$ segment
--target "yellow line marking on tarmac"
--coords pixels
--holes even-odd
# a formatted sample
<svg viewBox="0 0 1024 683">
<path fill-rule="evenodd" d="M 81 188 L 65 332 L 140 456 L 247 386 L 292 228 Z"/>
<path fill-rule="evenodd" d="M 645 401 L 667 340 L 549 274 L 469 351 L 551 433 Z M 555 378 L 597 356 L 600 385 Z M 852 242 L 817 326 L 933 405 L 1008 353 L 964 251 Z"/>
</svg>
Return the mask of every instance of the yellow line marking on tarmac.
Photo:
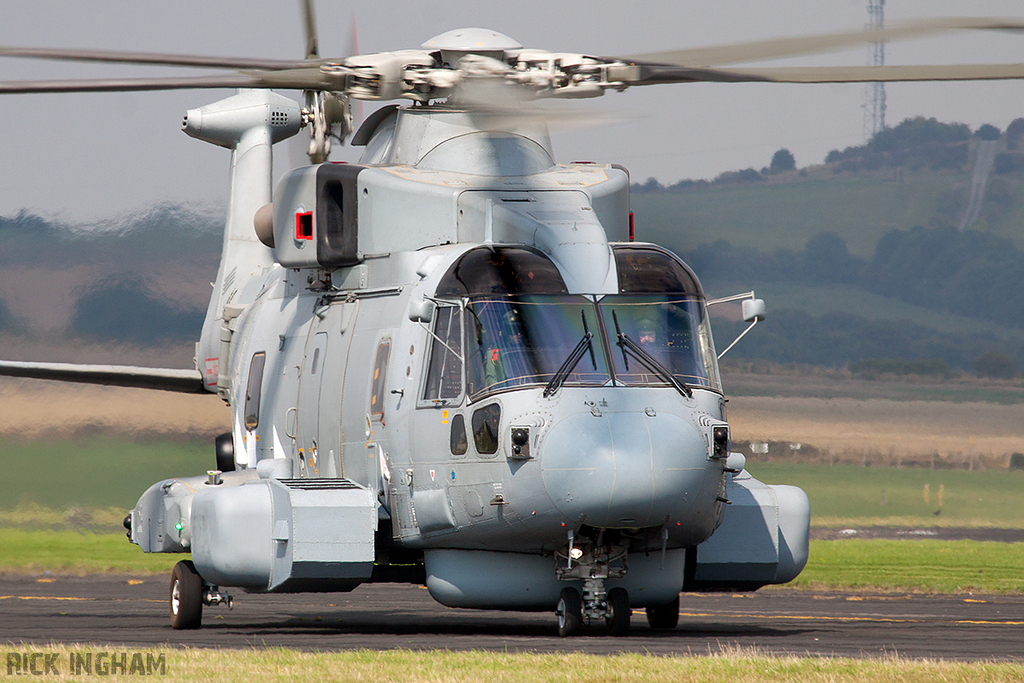
<svg viewBox="0 0 1024 683">
<path fill-rule="evenodd" d="M 938 618 L 920 618 L 832 616 L 816 615 L 774 615 L 730 613 L 710 613 L 680 612 L 680 617 L 706 618 L 711 617 L 747 618 L 754 619 L 783 620 L 831 621 L 842 622 L 910 623 L 942 623 L 962 625 L 987 625 L 1024 626 L 1024 621 L 957 620 L 953 620 Z"/>
<path fill-rule="evenodd" d="M 27 600 L 52 601 L 94 601 L 117 602 L 127 601 L 136 602 L 140 601 L 147 602 L 163 603 L 166 600 L 123 598 L 111 598 L 107 599 L 103 598 L 76 597 L 72 596 L 32 596 L 10 595 L 0 595 L 0 600 L 8 599 Z"/>
</svg>

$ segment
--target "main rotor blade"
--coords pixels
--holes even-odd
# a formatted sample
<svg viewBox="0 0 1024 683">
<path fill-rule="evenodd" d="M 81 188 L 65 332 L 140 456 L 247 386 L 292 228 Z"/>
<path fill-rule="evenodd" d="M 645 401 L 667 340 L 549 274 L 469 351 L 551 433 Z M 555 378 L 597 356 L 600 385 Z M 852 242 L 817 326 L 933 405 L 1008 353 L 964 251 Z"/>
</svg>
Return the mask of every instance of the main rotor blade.
<svg viewBox="0 0 1024 683">
<path fill-rule="evenodd" d="M 637 65 L 623 68 L 622 81 L 630 85 L 648 85 L 695 82 L 718 82 L 832 83 L 997 80 L 1024 79 L 1024 64 L 970 64 L 964 65 L 855 66 L 805 67 L 777 67 L 708 69 L 655 65 Z M 619 78 L 619 73 L 609 68 L 609 77 Z M 624 72 L 633 70 L 632 77 Z"/>
<path fill-rule="evenodd" d="M 174 66 L 205 67 L 239 69 L 285 70 L 310 66 L 310 61 L 220 57 L 214 57 L 138 52 L 73 49 L 9 47 L 0 47 L 0 56 L 76 61 Z"/>
<path fill-rule="evenodd" d="M 331 91 L 344 89 L 342 82 L 316 68 L 260 73 L 241 73 L 202 77 L 63 80 L 11 81 L 0 82 L 0 94 L 66 93 L 79 92 L 116 92 L 230 88 L 264 88 Z"/>
<path fill-rule="evenodd" d="M 1011 64 L 924 65 L 906 65 L 830 67 L 786 67 L 730 70 L 736 75 L 746 76 L 752 81 L 788 83 L 839 83 L 991 80 L 1024 79 L 1024 63 Z"/>
<path fill-rule="evenodd" d="M 624 62 L 667 64 L 692 67 L 716 66 L 835 51 L 855 46 L 916 37 L 962 29 L 991 30 L 1024 30 L 1024 20 L 999 18 L 955 17 L 940 18 L 896 23 L 887 28 L 868 31 L 856 31 L 757 41 L 727 45 L 659 52 L 619 57 Z"/>
<path fill-rule="evenodd" d="M 313 0 L 301 0 L 304 19 L 304 24 L 306 40 L 306 60 L 319 58 L 318 45 L 317 30 L 313 4 Z"/>
</svg>

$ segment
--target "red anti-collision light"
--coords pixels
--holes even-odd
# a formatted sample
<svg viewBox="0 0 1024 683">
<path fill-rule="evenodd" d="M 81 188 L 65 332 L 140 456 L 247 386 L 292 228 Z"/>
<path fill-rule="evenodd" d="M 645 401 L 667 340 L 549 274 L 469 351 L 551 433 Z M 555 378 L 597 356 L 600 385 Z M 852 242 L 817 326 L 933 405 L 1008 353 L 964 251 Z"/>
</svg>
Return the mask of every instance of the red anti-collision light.
<svg viewBox="0 0 1024 683">
<path fill-rule="evenodd" d="M 312 240 L 313 234 L 313 216 L 312 212 L 306 212 L 304 213 L 296 213 L 296 225 L 295 240 Z"/>
</svg>

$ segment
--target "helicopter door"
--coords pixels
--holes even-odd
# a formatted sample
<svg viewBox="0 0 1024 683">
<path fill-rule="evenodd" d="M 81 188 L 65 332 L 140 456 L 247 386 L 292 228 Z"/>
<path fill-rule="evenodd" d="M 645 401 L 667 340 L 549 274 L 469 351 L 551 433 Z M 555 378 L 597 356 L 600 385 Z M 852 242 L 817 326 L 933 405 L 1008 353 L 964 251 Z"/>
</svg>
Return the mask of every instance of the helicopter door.
<svg viewBox="0 0 1024 683">
<path fill-rule="evenodd" d="M 327 332 L 317 332 L 308 345 L 303 363 L 299 384 L 299 393 L 297 411 L 297 437 L 300 459 L 299 473 L 306 477 L 320 477 L 322 468 L 319 439 L 320 397 L 323 371 L 326 361 L 328 337 Z"/>
</svg>

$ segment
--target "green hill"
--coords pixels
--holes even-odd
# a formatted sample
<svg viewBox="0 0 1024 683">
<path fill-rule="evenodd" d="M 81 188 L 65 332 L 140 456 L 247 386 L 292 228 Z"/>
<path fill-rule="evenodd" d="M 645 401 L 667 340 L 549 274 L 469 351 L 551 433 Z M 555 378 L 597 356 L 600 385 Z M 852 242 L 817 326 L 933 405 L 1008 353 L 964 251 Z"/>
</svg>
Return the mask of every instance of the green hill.
<svg viewBox="0 0 1024 683">
<path fill-rule="evenodd" d="M 882 357 L 906 360 L 937 359 L 970 372 L 981 354 L 1002 354 L 1018 365 L 1024 364 L 1024 164 L 1020 137 L 1024 132 L 1024 119 L 1017 119 L 1004 133 L 985 125 L 973 134 L 966 126 L 918 118 L 885 130 L 864 146 L 833 151 L 824 165 L 781 172 L 750 169 L 722 174 L 714 181 L 684 181 L 666 188 L 653 179 L 633 186 L 632 202 L 638 239 L 661 243 L 682 255 L 694 268 L 712 297 L 752 288 L 768 300 L 772 314 L 759 335 L 732 352 L 742 357 L 835 366 Z M 719 338 L 726 340 L 739 324 L 724 321 Z M 982 202 L 969 212 L 970 197 L 984 188 Z"/>
</svg>

